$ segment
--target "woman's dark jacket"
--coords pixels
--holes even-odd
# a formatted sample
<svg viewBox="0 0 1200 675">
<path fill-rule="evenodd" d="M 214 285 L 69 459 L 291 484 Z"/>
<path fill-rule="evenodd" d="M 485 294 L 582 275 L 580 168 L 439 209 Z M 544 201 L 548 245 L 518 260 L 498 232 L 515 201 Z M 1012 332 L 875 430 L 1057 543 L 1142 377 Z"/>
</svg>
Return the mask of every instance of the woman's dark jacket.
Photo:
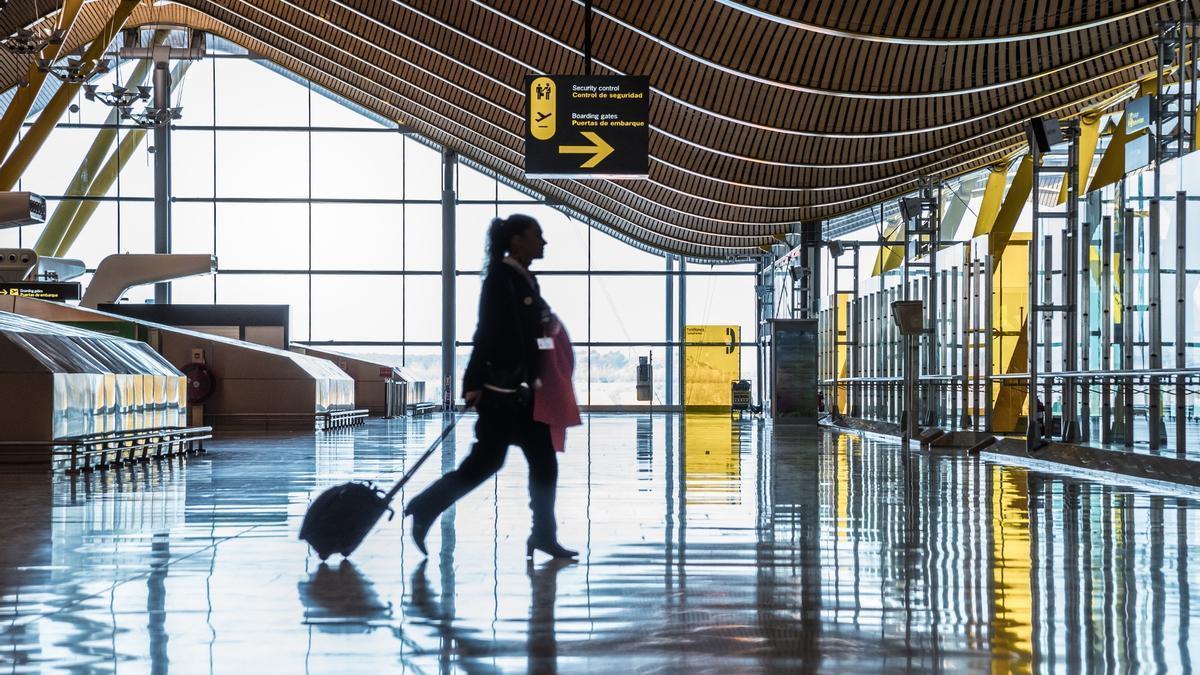
<svg viewBox="0 0 1200 675">
<path fill-rule="evenodd" d="M 514 386 L 513 376 L 523 370 L 523 380 L 532 387 L 538 375 L 540 361 L 536 339 L 543 337 L 543 322 L 548 316 L 550 310 L 542 299 L 535 278 L 532 283 L 509 264 L 498 261 L 489 265 L 481 287 L 478 324 L 473 339 L 473 349 L 464 374 L 463 392 L 478 391 L 487 383 L 507 387 Z"/>
</svg>

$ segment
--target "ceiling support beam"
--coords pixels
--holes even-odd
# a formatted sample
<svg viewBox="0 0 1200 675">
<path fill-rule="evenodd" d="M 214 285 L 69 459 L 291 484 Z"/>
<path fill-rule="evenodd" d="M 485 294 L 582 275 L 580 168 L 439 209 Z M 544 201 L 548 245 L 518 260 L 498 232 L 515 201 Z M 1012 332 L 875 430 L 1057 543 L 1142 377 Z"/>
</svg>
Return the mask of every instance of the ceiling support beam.
<svg viewBox="0 0 1200 675">
<path fill-rule="evenodd" d="M 54 95 L 25 135 L 0 168 L 0 191 L 12 190 L 65 111 L 78 91 L 80 83 L 64 83 Z M 121 0 L 110 20 L 84 52 L 80 65 L 81 70 L 90 70 L 103 55 L 108 46 L 141 0 Z"/>
<path fill-rule="evenodd" d="M 31 59 L 22 85 L 19 86 L 12 100 L 0 119 L 0 158 L 5 157 L 16 139 L 21 125 L 28 115 L 39 94 L 48 72 L 39 68 L 37 59 Z M 42 49 L 39 58 L 53 62 L 62 56 L 66 43 L 65 39 L 73 26 L 83 4 L 83 0 L 66 0 L 57 20 L 55 33 L 63 37 L 63 42 L 49 45 Z"/>
</svg>

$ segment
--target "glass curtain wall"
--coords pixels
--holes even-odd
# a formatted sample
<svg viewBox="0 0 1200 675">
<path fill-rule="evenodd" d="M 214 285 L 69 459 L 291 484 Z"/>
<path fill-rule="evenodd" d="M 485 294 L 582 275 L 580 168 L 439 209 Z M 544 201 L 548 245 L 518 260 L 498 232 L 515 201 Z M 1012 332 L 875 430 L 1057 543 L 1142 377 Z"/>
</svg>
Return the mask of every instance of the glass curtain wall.
<svg viewBox="0 0 1200 675">
<path fill-rule="evenodd" d="M 1038 372 L 1054 376 L 1050 386 L 1039 383 L 1038 402 L 1055 437 L 1074 421 L 1081 441 L 1125 448 L 1150 446 L 1154 408 L 1160 410 L 1159 448 L 1195 458 L 1194 439 L 1200 436 L 1194 383 L 1176 389 L 1176 373 L 1163 374 L 1156 383 L 1131 371 L 1196 369 L 1200 359 L 1200 234 L 1190 224 L 1200 217 L 1200 153 L 1193 152 L 1159 166 L 1162 190 L 1156 239 L 1151 217 L 1156 167 L 1148 166 L 1110 177 L 1102 167 L 1111 145 L 1118 160 L 1124 160 L 1123 143 L 1103 133 L 1080 182 L 1092 190 L 1078 194 L 1080 236 L 1087 238 L 1086 252 L 1075 254 L 1062 217 L 1066 210 L 1062 173 L 1043 172 L 1039 184 L 1032 184 L 1023 157 L 955 180 L 941 188 L 940 215 L 942 247 L 936 255 L 934 331 L 938 348 L 931 366 L 922 347 L 922 373 L 938 402 L 922 421 L 949 428 L 985 428 L 998 433 L 1024 433 L 1028 417 L 1026 320 L 1030 277 L 1038 284 L 1040 303 L 1053 309 L 1039 313 Z M 855 347 L 824 350 L 825 378 L 839 380 L 835 395 L 841 411 L 872 419 L 893 420 L 899 417 L 900 344 L 891 318 L 890 303 L 902 297 L 904 246 L 879 246 L 877 242 L 903 242 L 903 228 L 895 201 L 825 223 L 826 237 L 843 241 L 842 269 L 835 278 L 833 257 L 823 248 L 819 267 L 820 307 L 830 330 Z M 792 317 L 795 286 L 786 260 L 779 260 L 763 279 L 773 288 L 773 315 Z M 1034 199 L 1041 213 L 1052 217 L 1040 220 L 1038 269 L 1029 271 Z M 913 267 L 910 295 L 919 299 L 929 297 L 928 268 Z M 1182 271 L 1177 266 L 1177 193 L 1186 205 Z M 1152 363 L 1154 311 L 1160 313 L 1161 361 Z M 1051 169 L 1065 162 L 1064 145 L 1045 159 Z M 1124 123 L 1119 110 L 1102 118 L 1101 129 Z M 857 296 L 833 298 L 833 290 L 857 285 Z M 1063 281 L 1070 274 L 1080 295 L 1068 297 Z M 1181 428 L 1192 442 L 1179 443 Z"/>
<path fill-rule="evenodd" d="M 442 154 L 434 145 L 225 41 L 209 37 L 209 57 L 191 65 L 175 96 L 184 113 L 172 130 L 173 253 L 215 253 L 219 273 L 172 282 L 172 301 L 178 303 L 265 303 L 291 306 L 291 340 L 382 358 L 405 367 L 430 383 L 441 382 Z M 669 346 L 678 359 L 678 315 L 667 317 L 668 301 L 678 313 L 679 262 L 636 248 L 460 160 L 456 170 L 457 377 L 461 378 L 475 324 L 486 228 L 493 217 L 525 212 L 541 221 L 548 243 L 546 258 L 535 265 L 545 297 L 566 325 L 576 346 L 576 383 L 581 402 L 599 406 L 661 405 L 666 402 L 665 363 Z M 22 187 L 46 195 L 51 211 L 63 200 L 98 203 L 97 211 L 67 254 L 94 268 L 108 253 L 153 253 L 153 157 L 148 139 L 140 142 L 107 195 L 84 200 L 62 194 L 82 157 L 106 119 L 108 107 L 79 97 L 79 112 L 66 115 L 22 180 Z M 742 378 L 756 378 L 755 265 L 701 265 L 687 263 L 687 324 L 739 324 L 743 337 Z M 639 355 L 654 359 L 655 400 L 636 402 L 635 383 Z M 42 227 L 0 231 L 0 246 L 33 246 Z M 124 61 L 119 70 L 96 82 L 103 91 L 133 68 Z M 153 298 L 150 286 L 130 290 L 125 300 L 142 303 Z M 671 401 L 680 402 L 676 374 Z"/>
</svg>

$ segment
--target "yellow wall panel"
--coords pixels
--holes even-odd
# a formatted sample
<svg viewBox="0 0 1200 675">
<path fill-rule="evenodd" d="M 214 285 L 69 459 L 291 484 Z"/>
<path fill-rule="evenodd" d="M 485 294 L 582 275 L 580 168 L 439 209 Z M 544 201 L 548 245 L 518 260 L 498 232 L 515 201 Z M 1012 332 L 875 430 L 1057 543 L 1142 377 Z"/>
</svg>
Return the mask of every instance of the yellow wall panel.
<svg viewBox="0 0 1200 675">
<path fill-rule="evenodd" d="M 740 379 L 740 327 L 727 325 L 690 325 L 685 327 L 685 380 L 684 403 L 686 407 L 721 408 L 727 412 L 731 404 L 731 382 Z"/>
</svg>

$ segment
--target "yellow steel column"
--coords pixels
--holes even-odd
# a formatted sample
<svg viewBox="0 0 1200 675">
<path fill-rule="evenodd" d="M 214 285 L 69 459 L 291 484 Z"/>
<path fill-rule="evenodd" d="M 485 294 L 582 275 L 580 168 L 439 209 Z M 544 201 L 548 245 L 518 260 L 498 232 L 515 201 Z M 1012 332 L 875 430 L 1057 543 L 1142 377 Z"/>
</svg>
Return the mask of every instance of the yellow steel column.
<svg viewBox="0 0 1200 675">
<path fill-rule="evenodd" d="M 114 154 L 110 157 L 91 183 L 86 193 L 86 197 L 102 197 L 110 190 L 118 175 L 145 136 L 148 129 L 131 129 L 118 145 Z M 46 255 L 65 256 L 98 206 L 99 201 L 91 200 L 78 202 L 72 217 L 54 251 Z M 188 61 L 179 61 L 172 70 L 172 90 L 179 85 L 192 62 Z"/>
<path fill-rule="evenodd" d="M 24 81 L 25 85 L 18 88 L 11 102 L 0 118 L 0 159 L 6 156 L 18 134 L 19 129 L 29 112 L 39 93 L 47 74 L 38 68 L 35 59 L 28 67 Z M 83 0 L 66 0 L 58 18 L 56 29 L 65 38 L 61 45 L 49 45 L 42 50 L 39 57 L 53 61 L 58 58 L 65 47 L 65 41 L 83 4 Z"/>
<path fill-rule="evenodd" d="M 82 196 L 89 193 L 89 188 L 98 175 L 98 169 L 117 137 L 118 130 L 115 126 L 119 121 L 119 111 L 114 108 L 107 118 L 105 124 L 113 127 L 100 130 L 77 170 L 75 175 L 64 192 L 64 196 Z M 79 201 L 63 200 L 57 205 L 46 226 L 34 247 L 39 255 L 52 256 L 59 247 L 67 229 L 80 205 Z M 143 84 L 153 66 L 151 60 L 140 60 L 125 85 L 128 90 Z M 153 41 L 155 45 L 162 44 L 168 35 L 169 31 L 156 31 Z"/>
<path fill-rule="evenodd" d="M 55 94 L 29 130 L 0 168 L 0 191 L 11 190 L 14 186 L 61 117 L 80 85 L 64 83 Z M 111 19 L 83 53 L 81 68 L 91 68 L 101 57 L 117 33 L 141 0 L 121 0 Z"/>
</svg>

